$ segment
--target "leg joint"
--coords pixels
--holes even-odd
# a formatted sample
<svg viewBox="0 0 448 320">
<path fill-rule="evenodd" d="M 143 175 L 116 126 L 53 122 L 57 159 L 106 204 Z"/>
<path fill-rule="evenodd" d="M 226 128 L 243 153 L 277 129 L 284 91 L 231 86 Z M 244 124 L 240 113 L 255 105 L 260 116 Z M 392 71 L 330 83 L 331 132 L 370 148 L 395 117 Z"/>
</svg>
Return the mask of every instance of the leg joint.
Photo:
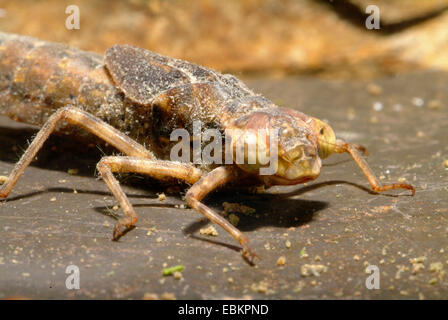
<svg viewBox="0 0 448 320">
<path fill-rule="evenodd" d="M 110 168 L 109 165 L 108 161 L 110 157 L 102 157 L 98 163 L 97 163 L 96 167 L 99 172 L 100 170 L 100 172 Z"/>
</svg>

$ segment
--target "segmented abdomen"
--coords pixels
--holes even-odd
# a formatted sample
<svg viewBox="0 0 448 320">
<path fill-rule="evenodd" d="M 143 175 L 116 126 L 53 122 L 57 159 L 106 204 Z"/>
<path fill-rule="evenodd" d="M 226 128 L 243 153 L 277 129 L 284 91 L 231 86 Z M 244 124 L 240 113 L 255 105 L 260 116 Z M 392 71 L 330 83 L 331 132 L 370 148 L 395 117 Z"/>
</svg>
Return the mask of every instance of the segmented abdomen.
<svg viewBox="0 0 448 320">
<path fill-rule="evenodd" d="M 60 107 L 71 105 L 79 107 L 109 122 L 115 122 L 123 117 L 124 108 L 122 95 L 114 86 L 106 70 L 101 56 L 96 54 L 77 50 L 64 45 L 42 41 L 29 37 L 0 33 L 0 113 L 5 114 L 15 120 L 37 125 L 42 125 L 51 114 Z"/>
</svg>

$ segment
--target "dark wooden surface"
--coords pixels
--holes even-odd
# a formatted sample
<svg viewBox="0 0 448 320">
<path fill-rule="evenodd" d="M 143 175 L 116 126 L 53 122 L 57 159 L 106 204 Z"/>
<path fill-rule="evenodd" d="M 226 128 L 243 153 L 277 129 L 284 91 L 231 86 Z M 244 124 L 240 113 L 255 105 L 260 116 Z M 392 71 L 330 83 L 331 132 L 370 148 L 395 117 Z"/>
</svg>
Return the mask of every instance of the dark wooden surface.
<svg viewBox="0 0 448 320">
<path fill-rule="evenodd" d="M 274 188 L 264 195 L 252 195 L 231 190 L 223 191 L 208 198 L 206 203 L 221 211 L 223 201 L 236 202 L 255 208 L 259 218 L 240 215 L 239 227 L 250 237 L 253 246 L 262 259 L 255 267 L 249 266 L 241 257 L 233 239 L 217 226 L 219 237 L 202 236 L 198 231 L 204 225 L 199 214 L 190 209 L 177 208 L 183 203 L 181 194 L 171 194 L 162 202 L 157 199 L 157 192 L 165 192 L 167 188 L 137 177 L 124 177 L 126 190 L 140 217 L 137 227 L 118 242 L 111 242 L 113 219 L 115 201 L 102 181 L 95 178 L 95 164 L 103 152 L 94 147 L 89 148 L 66 137 L 52 137 L 6 201 L 0 201 L 0 298 L 16 297 L 33 298 L 142 298 L 148 293 L 160 296 L 172 292 L 177 299 L 241 298 L 298 299 L 314 298 L 359 299 L 393 298 L 406 299 L 431 298 L 448 299 L 448 172 L 442 162 L 448 158 L 448 74 L 425 72 L 375 81 L 384 91 L 378 96 L 368 94 L 365 82 L 335 82 L 302 77 L 279 80 L 261 79 L 247 80 L 249 85 L 275 102 L 327 120 L 341 137 L 363 144 L 370 150 L 369 163 L 376 174 L 391 182 L 401 178 L 413 184 L 418 189 L 414 198 L 401 190 L 380 195 L 369 192 L 367 181 L 347 155 L 337 155 L 326 160 L 320 177 L 313 183 L 285 188 Z M 0 175 L 7 175 L 36 130 L 0 116 Z M 72 264 L 78 265 L 81 273 L 81 290 L 67 290 L 65 268 Z M 380 290 L 368 290 L 365 285 L 367 265 L 377 265 L 380 270 Z M 185 265 L 182 280 L 161 276 L 164 263 L 168 266 Z M 326 265 L 327 271 L 319 276 L 301 276 L 301 267 L 306 264 Z M 414 274 L 411 259 L 425 257 L 422 268 Z M 286 258 L 285 267 L 278 267 L 276 263 L 280 255 Z M 422 108 L 412 104 L 415 97 L 425 100 Z M 438 100 L 440 109 L 429 109 L 430 100 Z M 382 102 L 383 110 L 374 111 L 373 102 Z M 67 171 L 74 168 L 79 170 L 78 175 L 69 175 Z M 440 263 L 443 271 L 432 270 Z M 287 240 L 292 244 L 288 250 L 284 244 Z"/>
</svg>

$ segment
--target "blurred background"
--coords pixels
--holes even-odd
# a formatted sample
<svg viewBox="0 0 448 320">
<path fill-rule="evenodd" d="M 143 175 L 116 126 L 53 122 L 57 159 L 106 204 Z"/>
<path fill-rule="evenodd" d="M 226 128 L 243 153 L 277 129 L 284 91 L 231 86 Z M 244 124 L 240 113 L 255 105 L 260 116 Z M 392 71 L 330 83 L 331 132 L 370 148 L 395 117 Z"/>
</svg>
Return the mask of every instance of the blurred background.
<svg viewBox="0 0 448 320">
<path fill-rule="evenodd" d="M 102 180 L 94 179 L 96 164 L 104 153 L 93 144 L 89 149 L 68 137 L 51 137 L 22 178 L 7 201 L 0 201 L 0 297 L 64 298 L 293 299 L 448 299 L 448 120 L 448 0 L 127 0 L 45 0 L 0 0 L 0 31 L 32 36 L 101 54 L 114 44 L 130 44 L 233 74 L 278 105 L 293 108 L 327 121 L 341 138 L 364 145 L 369 149 L 369 164 L 381 182 L 404 182 L 413 184 L 417 191 L 413 198 L 405 190 L 375 195 L 357 166 L 345 155 L 336 155 L 325 161 L 320 178 L 310 184 L 270 189 L 266 193 L 254 195 L 230 190 L 216 193 L 206 200 L 209 206 L 222 213 L 224 202 L 243 204 L 255 209 L 256 215 L 238 214 L 238 227 L 248 235 L 253 246 L 262 259 L 255 270 L 242 259 L 231 236 L 220 229 L 218 238 L 197 232 L 208 223 L 184 205 L 181 192 L 169 190 L 136 176 L 121 182 L 139 215 L 138 226 L 119 243 L 110 241 L 114 222 L 116 201 Z M 37 129 L 0 116 L 0 175 L 8 175 Z M 65 267 L 73 263 L 81 267 L 81 290 L 67 290 Z M 381 271 L 381 291 L 366 288 L 366 266 L 377 265 Z M 380 9 L 380 30 L 366 29 L 366 8 L 374 4 Z M 76 4 L 80 11 L 80 29 L 68 30 L 66 7 Z M 180 264 L 185 266 L 181 280 L 162 276 L 161 269 Z M 325 270 L 318 276 L 305 272 L 310 265 Z M 166 192 L 166 200 L 160 201 L 159 192 Z"/>
<path fill-rule="evenodd" d="M 82 0 L 11 1 L 1 0 L 0 31 L 35 36 L 45 40 L 67 43 L 82 49 L 102 53 L 113 44 L 124 43 L 132 44 L 167 55 L 187 60 L 222 71 L 247 74 L 258 73 L 280 76 L 287 74 L 313 74 L 339 78 L 356 77 L 367 78 L 425 68 L 448 69 L 448 60 L 445 53 L 448 46 L 448 0 L 261 0 L 195 0 L 131 0 L 127 1 L 101 0 L 96 1 Z M 381 30 L 369 30 L 365 27 L 366 7 L 373 4 L 380 8 Z M 68 15 L 64 11 L 68 5 L 77 5 L 80 9 L 80 30 L 67 30 L 64 25 Z"/>
</svg>

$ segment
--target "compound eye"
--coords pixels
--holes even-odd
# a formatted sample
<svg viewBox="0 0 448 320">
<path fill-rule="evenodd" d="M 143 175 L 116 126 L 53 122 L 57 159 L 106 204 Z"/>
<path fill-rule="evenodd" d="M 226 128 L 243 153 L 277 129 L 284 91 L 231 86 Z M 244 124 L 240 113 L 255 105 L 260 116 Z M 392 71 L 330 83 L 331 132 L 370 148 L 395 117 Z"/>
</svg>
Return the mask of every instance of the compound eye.
<svg viewBox="0 0 448 320">
<path fill-rule="evenodd" d="M 317 135 L 318 145 L 319 157 L 323 159 L 327 157 L 334 152 L 334 146 L 336 138 L 334 132 L 330 126 L 326 123 L 318 119 L 314 118 L 315 132 L 316 137 Z"/>
<path fill-rule="evenodd" d="M 325 132 L 324 127 L 322 127 L 319 132 L 320 135 L 324 135 Z"/>
</svg>

